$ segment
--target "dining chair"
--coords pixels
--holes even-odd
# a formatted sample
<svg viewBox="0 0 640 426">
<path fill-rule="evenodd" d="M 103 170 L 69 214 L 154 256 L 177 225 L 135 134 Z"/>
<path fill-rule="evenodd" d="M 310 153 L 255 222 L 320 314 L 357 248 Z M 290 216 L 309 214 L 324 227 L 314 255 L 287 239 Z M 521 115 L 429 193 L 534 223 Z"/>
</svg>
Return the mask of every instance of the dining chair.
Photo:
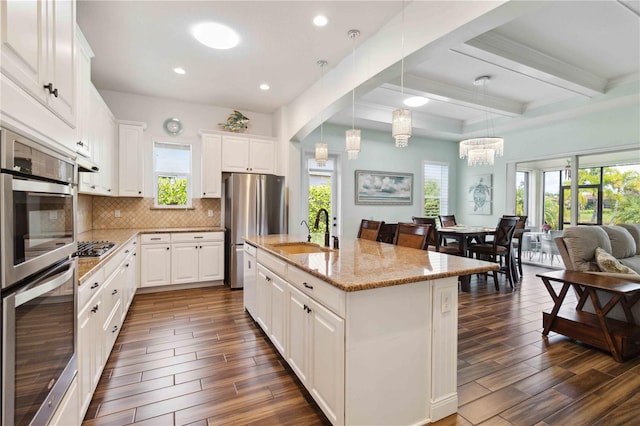
<svg viewBox="0 0 640 426">
<path fill-rule="evenodd" d="M 372 220 L 362 219 L 361 222 L 360 227 L 358 231 L 357 238 L 365 239 L 375 241 L 377 241 L 381 228 L 385 221 L 376 221 Z"/>
<path fill-rule="evenodd" d="M 501 269 L 492 272 L 495 288 L 499 291 L 499 286 L 497 277 L 497 273 L 505 273 L 512 289 L 514 280 L 513 274 L 514 270 L 513 265 L 512 240 L 516 227 L 517 219 L 512 217 L 510 218 L 500 218 L 492 243 L 476 244 L 469 247 L 470 257 L 474 257 L 496 263 L 499 263 Z"/>
<path fill-rule="evenodd" d="M 507 215 L 503 215 L 502 218 L 516 218 L 517 220 L 516 227 L 514 232 L 513 243 L 513 247 L 516 251 L 516 259 L 518 271 L 520 276 L 523 276 L 522 264 L 521 262 L 523 245 L 524 243 L 524 231 L 525 227 L 528 216 Z"/>
<path fill-rule="evenodd" d="M 427 245 L 425 249 L 432 251 L 438 251 L 440 246 L 437 232 L 436 227 L 436 217 L 422 217 L 412 216 L 412 223 L 417 224 L 430 225 L 431 227 L 429 230 L 427 238 Z"/>
<path fill-rule="evenodd" d="M 432 226 L 425 224 L 403 223 L 398 223 L 397 225 L 393 243 L 400 246 L 414 248 L 423 250 L 427 248 L 427 240 L 431 232 Z"/>
<path fill-rule="evenodd" d="M 457 223 L 456 222 L 455 215 L 441 215 L 437 217 L 439 217 L 440 225 L 442 227 L 451 227 L 456 225 Z"/>
</svg>

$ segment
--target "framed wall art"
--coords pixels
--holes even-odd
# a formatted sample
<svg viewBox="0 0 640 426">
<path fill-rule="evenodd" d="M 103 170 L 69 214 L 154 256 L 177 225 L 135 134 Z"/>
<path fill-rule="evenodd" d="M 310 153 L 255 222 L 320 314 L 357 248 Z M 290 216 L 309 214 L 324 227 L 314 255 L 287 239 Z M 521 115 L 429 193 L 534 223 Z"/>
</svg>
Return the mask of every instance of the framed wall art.
<svg viewBox="0 0 640 426">
<path fill-rule="evenodd" d="M 468 197 L 470 208 L 469 214 L 484 215 L 492 215 L 492 174 L 484 174 L 472 177 L 472 182 L 468 190 Z"/>
<path fill-rule="evenodd" d="M 355 204 L 360 205 L 409 205 L 413 204 L 413 174 L 405 173 L 360 170 L 355 170 Z"/>
</svg>

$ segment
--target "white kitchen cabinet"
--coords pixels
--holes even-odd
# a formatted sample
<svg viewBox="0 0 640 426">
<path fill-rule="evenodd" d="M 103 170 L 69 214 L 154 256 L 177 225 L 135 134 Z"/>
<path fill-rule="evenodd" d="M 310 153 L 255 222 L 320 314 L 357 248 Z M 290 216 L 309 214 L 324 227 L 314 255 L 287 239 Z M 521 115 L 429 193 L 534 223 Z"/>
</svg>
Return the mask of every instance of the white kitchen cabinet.
<svg viewBox="0 0 640 426">
<path fill-rule="evenodd" d="M 84 172 L 80 173 L 80 177 L 79 192 L 89 194 L 111 196 L 115 195 L 115 181 L 114 177 L 116 137 L 116 123 L 113 115 L 95 87 L 90 84 L 89 109 L 90 124 L 88 131 L 88 139 L 91 150 L 91 159 L 99 166 L 99 172 Z"/>
<path fill-rule="evenodd" d="M 186 233 L 156 234 L 144 234 L 141 238 L 141 286 L 145 287 L 213 281 L 220 281 L 221 285 L 224 277 L 224 232 L 197 232 L 193 233 L 185 232 Z"/>
<path fill-rule="evenodd" d="M 246 136 L 232 136 L 222 135 L 222 171 L 229 172 L 235 172 L 273 174 L 275 173 L 275 141 L 271 139 Z"/>
<path fill-rule="evenodd" d="M 141 287 L 149 287 L 167 285 L 171 284 L 171 247 L 169 243 L 147 245 L 143 243 L 141 246 Z"/>
<path fill-rule="evenodd" d="M 246 311 L 255 319 L 256 313 L 256 278 L 257 274 L 256 259 L 256 247 L 253 246 L 245 242 L 244 246 L 243 267 L 243 300 Z"/>
<path fill-rule="evenodd" d="M 75 86 L 76 72 L 74 59 L 75 53 L 75 0 L 40 0 L 36 1 L 8 0 L 0 2 L 1 35 L 1 65 L 2 73 L 7 76 L 24 91 L 44 105 L 70 126 L 75 126 L 76 104 Z"/>
<path fill-rule="evenodd" d="M 77 377 L 73 379 L 61 402 L 49 423 L 51 425 L 78 425 L 82 422 L 78 420 L 79 410 L 79 389 Z"/>
<path fill-rule="evenodd" d="M 96 287 L 97 293 L 83 306 L 79 306 L 78 323 L 78 342 L 77 346 L 78 350 L 78 380 L 80 400 L 80 418 L 83 418 L 91 400 L 96 386 L 100 378 L 105 360 L 105 349 L 106 344 L 105 340 L 101 338 L 103 321 L 102 292 L 100 287 Z M 80 292 L 91 290 L 87 286 L 94 285 L 92 281 L 87 281 L 84 285 L 80 286 Z"/>
<path fill-rule="evenodd" d="M 289 284 L 289 291 L 287 296 L 288 312 L 288 325 L 287 342 L 288 352 L 287 361 L 302 383 L 308 387 L 309 379 L 309 342 L 310 318 L 308 314 L 307 309 L 310 303 L 310 298 L 294 287 Z"/>
<path fill-rule="evenodd" d="M 224 280 L 224 240 L 221 241 L 211 241 L 201 243 L 198 250 L 198 281 L 205 281 Z M 222 233 L 220 233 L 220 238 L 224 238 Z"/>
<path fill-rule="evenodd" d="M 124 321 L 127 312 L 133 300 L 138 286 L 137 273 L 137 244 L 134 240 L 125 250 L 126 257 L 121 268 L 125 268 L 125 273 L 123 287 L 123 310 L 122 321 Z"/>
<path fill-rule="evenodd" d="M 269 282 L 270 286 L 269 292 L 271 297 L 271 316 L 269 334 L 270 339 L 283 357 L 287 358 L 286 337 L 286 332 L 288 319 L 287 314 L 288 284 L 279 276 L 273 274 Z"/>
<path fill-rule="evenodd" d="M 271 272 L 260 264 L 258 263 L 256 285 L 256 313 L 255 320 L 267 335 L 269 336 L 271 320 Z"/>
<path fill-rule="evenodd" d="M 221 198 L 222 184 L 222 160 L 221 156 L 222 150 L 222 136 L 214 134 L 201 133 L 202 139 L 202 159 L 201 163 L 202 177 L 202 198 Z"/>
<path fill-rule="evenodd" d="M 143 197 L 144 177 L 144 146 L 143 133 L 146 128 L 146 123 L 126 122 L 121 122 L 118 122 L 118 184 L 118 196 L 125 197 Z"/>
<path fill-rule="evenodd" d="M 77 107 L 76 128 L 77 134 L 76 151 L 78 154 L 88 158 L 92 158 L 90 129 L 93 124 L 89 113 L 90 109 L 91 83 L 91 59 L 94 54 L 79 28 L 76 26 L 77 75 L 76 84 L 76 103 Z"/>
</svg>

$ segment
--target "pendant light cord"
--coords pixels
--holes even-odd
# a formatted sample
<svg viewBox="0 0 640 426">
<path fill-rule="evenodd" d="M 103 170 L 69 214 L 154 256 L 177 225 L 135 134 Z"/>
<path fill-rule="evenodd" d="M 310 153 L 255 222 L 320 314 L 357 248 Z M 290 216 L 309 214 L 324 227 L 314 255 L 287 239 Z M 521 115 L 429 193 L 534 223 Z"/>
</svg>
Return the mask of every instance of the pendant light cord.
<svg viewBox="0 0 640 426">
<path fill-rule="evenodd" d="M 353 74 L 354 74 L 353 78 L 354 78 L 352 90 L 352 130 L 355 129 L 355 87 L 357 79 L 356 80 L 355 72 Z M 355 39 L 357 35 L 353 35 L 352 38 L 352 63 L 354 72 L 356 68 L 355 55 Z"/>
<path fill-rule="evenodd" d="M 403 86 L 404 74 L 404 49 L 405 37 L 404 33 L 405 19 L 405 11 L 404 0 L 402 2 L 402 15 L 401 19 L 402 23 L 401 24 L 402 28 L 401 33 L 401 95 L 404 99 L 404 90 Z"/>
</svg>

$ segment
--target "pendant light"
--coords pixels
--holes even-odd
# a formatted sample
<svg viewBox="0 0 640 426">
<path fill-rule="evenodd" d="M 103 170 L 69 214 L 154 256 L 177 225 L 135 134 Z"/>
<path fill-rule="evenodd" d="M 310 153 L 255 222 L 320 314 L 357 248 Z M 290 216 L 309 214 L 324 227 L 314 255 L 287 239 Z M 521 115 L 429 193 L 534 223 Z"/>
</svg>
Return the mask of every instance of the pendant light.
<svg viewBox="0 0 640 426">
<path fill-rule="evenodd" d="M 486 116 L 486 136 L 482 137 L 472 138 L 461 141 L 459 145 L 459 157 L 462 159 L 467 158 L 468 166 L 485 165 L 493 166 L 495 161 L 495 156 L 503 156 L 504 139 L 500 137 L 490 136 L 489 129 L 490 117 L 488 108 L 485 108 Z M 474 80 L 474 86 L 483 88 L 483 94 L 486 101 L 487 96 L 487 86 L 490 81 L 490 76 L 480 76 Z"/>
<path fill-rule="evenodd" d="M 320 142 L 316 143 L 315 148 L 315 160 L 319 167 L 324 167 L 328 160 L 328 146 L 326 142 L 324 142 L 323 135 L 323 122 L 324 102 L 323 100 L 322 108 L 320 116 L 321 123 L 320 128 Z M 318 60 L 316 65 L 319 65 L 321 69 L 321 90 L 324 101 L 324 89 L 323 82 L 324 72 L 324 68 L 327 64 L 327 60 Z"/>
<path fill-rule="evenodd" d="M 400 148 L 408 146 L 408 140 L 412 134 L 411 111 L 404 108 L 400 108 L 393 111 L 392 116 L 392 135 L 395 140 L 395 146 Z M 402 3 L 402 25 L 401 48 L 401 97 L 404 97 L 404 89 L 403 85 L 404 71 L 404 27 L 405 15 L 404 0 Z"/>
<path fill-rule="evenodd" d="M 348 31 L 348 35 L 352 40 L 352 56 L 354 80 L 352 90 L 352 129 L 346 131 L 345 134 L 346 151 L 348 152 L 348 160 L 357 159 L 361 144 L 361 129 L 355 129 L 355 90 L 356 80 L 355 43 L 355 39 L 360 35 L 360 31 L 356 29 L 353 29 Z"/>
</svg>

